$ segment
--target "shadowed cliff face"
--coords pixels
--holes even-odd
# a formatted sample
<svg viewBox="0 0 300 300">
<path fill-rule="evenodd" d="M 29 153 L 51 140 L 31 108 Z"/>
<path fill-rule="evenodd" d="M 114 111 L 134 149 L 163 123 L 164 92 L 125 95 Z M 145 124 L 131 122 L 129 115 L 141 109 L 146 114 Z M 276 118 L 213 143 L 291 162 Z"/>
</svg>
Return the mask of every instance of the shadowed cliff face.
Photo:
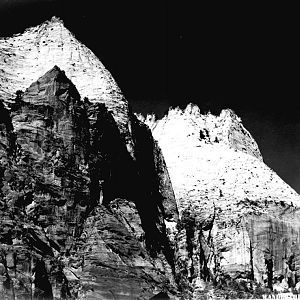
<svg viewBox="0 0 300 300">
<path fill-rule="evenodd" d="M 200 299 L 208 295 L 236 297 L 240 298 L 261 292 L 299 287 L 300 277 L 300 249 L 299 196 L 270 169 L 264 163 L 256 143 L 232 110 L 223 110 L 218 117 L 211 114 L 202 115 L 196 106 L 190 105 L 183 111 L 174 108 L 161 120 L 156 122 L 152 115 L 142 122 L 133 113 L 110 74 L 92 52 L 74 38 L 59 19 L 54 18 L 36 27 L 30 28 L 22 34 L 0 39 L 0 95 L 3 99 L 0 106 L 0 293 L 7 299 L 151 299 L 169 298 Z M 15 90 L 27 88 L 25 92 L 18 91 L 16 97 L 12 99 Z M 80 95 L 90 97 L 82 100 Z"/>
<path fill-rule="evenodd" d="M 134 141 L 136 156 L 134 160 L 112 115 L 102 103 L 92 103 L 87 99 L 82 101 L 76 88 L 60 69 L 55 66 L 11 102 L 9 112 L 0 102 L 1 118 L 0 125 L 1 142 L 0 147 L 1 162 L 0 227 L 0 289 L 6 296 L 18 298 L 34 296 L 39 299 L 130 299 L 137 297 L 147 299 L 165 289 L 176 294 L 173 254 L 166 232 L 166 221 L 177 221 L 178 215 L 174 195 L 162 155 L 149 130 L 132 115 L 128 121 L 132 123 L 131 134 Z"/>
</svg>

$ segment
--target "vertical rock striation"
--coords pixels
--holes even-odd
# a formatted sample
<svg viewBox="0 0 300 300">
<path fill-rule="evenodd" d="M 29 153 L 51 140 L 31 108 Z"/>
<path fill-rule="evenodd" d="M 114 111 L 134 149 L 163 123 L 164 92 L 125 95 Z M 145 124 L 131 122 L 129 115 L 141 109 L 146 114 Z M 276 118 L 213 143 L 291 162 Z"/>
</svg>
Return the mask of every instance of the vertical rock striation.
<svg viewBox="0 0 300 300">
<path fill-rule="evenodd" d="M 1 271 L 1 288 L 4 295 L 18 299 L 32 296 L 41 299 L 147 299 L 160 292 L 178 293 L 174 276 L 175 266 L 171 244 L 166 233 L 166 222 L 176 222 L 178 214 L 174 196 L 162 156 L 149 130 L 132 115 L 132 138 L 135 144 L 136 158 L 132 159 L 117 123 L 102 101 L 81 100 L 79 92 L 59 67 L 55 66 L 9 103 L 9 110 L 1 103 L 0 109 L 4 117 L 1 121 L 1 199 L 0 265 Z"/>
<path fill-rule="evenodd" d="M 49 21 L 8 38 L 0 38 L 0 196 L 0 293 L 6 299 L 154 299 L 164 297 L 191 299 L 199 299 L 210 294 L 240 298 L 263 291 L 292 289 L 300 285 L 300 232 L 299 195 L 265 165 L 257 144 L 232 110 L 223 110 L 218 117 L 211 114 L 202 115 L 198 107 L 189 104 L 185 110 L 173 109 L 161 120 L 156 121 L 154 115 L 142 120 L 133 114 L 130 107 L 113 78 L 94 54 L 74 37 L 64 26 L 62 21 L 54 17 Z"/>
</svg>

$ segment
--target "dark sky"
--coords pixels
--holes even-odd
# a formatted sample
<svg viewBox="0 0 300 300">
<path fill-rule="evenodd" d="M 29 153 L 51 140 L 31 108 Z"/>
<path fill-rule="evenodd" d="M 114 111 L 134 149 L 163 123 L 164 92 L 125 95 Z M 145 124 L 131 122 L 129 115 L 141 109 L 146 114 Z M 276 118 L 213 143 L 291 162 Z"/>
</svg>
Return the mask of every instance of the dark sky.
<svg viewBox="0 0 300 300">
<path fill-rule="evenodd" d="M 135 111 L 144 113 L 153 111 L 161 117 L 169 106 L 184 106 L 191 101 L 198 104 L 203 111 L 217 113 L 223 108 L 232 108 L 242 119 L 245 126 L 255 138 L 260 148 L 266 163 L 273 169 L 289 184 L 300 193 L 300 111 L 298 85 L 299 71 L 298 52 L 299 54 L 296 8 L 270 5 L 261 6 L 228 6 L 200 7 L 192 4 L 201 1 L 100 1 L 34 0 L 0 0 L 0 37 L 23 31 L 26 27 L 36 25 L 55 15 L 61 17 L 69 29 L 98 56 L 116 80 Z"/>
</svg>

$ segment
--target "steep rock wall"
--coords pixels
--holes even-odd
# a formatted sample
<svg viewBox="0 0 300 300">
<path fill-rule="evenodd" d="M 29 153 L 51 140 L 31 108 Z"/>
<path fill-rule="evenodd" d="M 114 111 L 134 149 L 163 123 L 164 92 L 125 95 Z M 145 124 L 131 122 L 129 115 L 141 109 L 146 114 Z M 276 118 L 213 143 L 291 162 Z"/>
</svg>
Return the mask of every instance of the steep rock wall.
<svg viewBox="0 0 300 300">
<path fill-rule="evenodd" d="M 19 298 L 32 296 L 42 299 L 100 299 L 129 299 L 136 298 L 147 299 L 163 291 L 176 295 L 177 291 L 174 275 L 174 264 L 172 250 L 166 231 L 166 221 L 177 221 L 178 215 L 175 200 L 164 164 L 160 165 L 163 159 L 149 131 L 144 135 L 146 128 L 131 116 L 134 123 L 132 133 L 136 146 L 137 158 L 133 159 L 128 150 L 113 116 L 102 103 L 82 101 L 76 87 L 56 65 L 9 104 L 9 112 L 1 102 L 0 108 L 6 117 L 1 120 L 1 227 L 0 242 L 1 252 L 1 287 L 3 295 Z"/>
<path fill-rule="evenodd" d="M 240 119 L 230 110 L 221 111 L 220 116 L 202 115 L 197 106 L 189 105 L 185 110 L 173 109 L 161 120 L 156 121 L 150 115 L 145 121 L 152 129 L 153 135 L 162 149 L 171 178 L 180 215 L 177 236 L 176 262 L 181 276 L 181 285 L 190 290 L 190 297 L 199 298 L 213 283 L 220 288 L 239 289 L 234 285 L 240 281 L 247 282 L 251 280 L 270 288 L 288 281 L 291 288 L 296 286 L 296 267 L 283 268 L 283 261 L 293 260 L 295 265 L 299 255 L 298 247 L 300 228 L 298 209 L 300 204 L 300 196 L 263 163 L 257 144 L 241 123 Z M 242 291 L 254 293 L 254 290 L 241 284 Z M 293 280 L 289 279 L 293 275 Z"/>
</svg>

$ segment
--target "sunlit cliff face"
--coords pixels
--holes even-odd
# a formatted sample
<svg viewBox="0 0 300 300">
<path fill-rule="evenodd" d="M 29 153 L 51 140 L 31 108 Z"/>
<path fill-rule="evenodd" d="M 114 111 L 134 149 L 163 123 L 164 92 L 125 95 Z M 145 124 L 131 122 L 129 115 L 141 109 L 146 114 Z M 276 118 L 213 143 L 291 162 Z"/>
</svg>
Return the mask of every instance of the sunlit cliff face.
<svg viewBox="0 0 300 300">
<path fill-rule="evenodd" d="M 273 276 L 285 273 L 282 261 L 291 257 L 299 257 L 300 253 L 294 242 L 300 231 L 300 224 L 297 211 L 300 205 L 300 196 L 278 176 L 275 172 L 265 165 L 257 145 L 249 132 L 243 126 L 239 117 L 231 110 L 223 110 L 219 116 L 208 114 L 201 114 L 199 108 L 189 104 L 185 110 L 177 109 L 171 109 L 163 119 L 156 121 L 153 116 L 149 116 L 144 120 L 152 130 L 154 137 L 162 148 L 173 186 L 182 222 L 189 224 L 186 230 L 179 232 L 179 244 L 182 261 L 186 261 L 191 270 L 189 274 L 190 280 L 200 287 L 199 278 L 205 281 L 210 277 L 218 276 L 219 272 L 224 272 L 236 277 L 237 272 L 248 273 L 259 282 L 263 283 L 269 275 L 266 266 L 266 260 L 273 256 L 274 272 Z M 185 248 L 184 239 L 189 239 L 191 243 L 190 248 Z M 270 231 L 275 233 L 271 239 Z M 286 241 L 283 247 L 282 240 Z M 300 266 L 296 272 L 300 272 Z"/>
<path fill-rule="evenodd" d="M 166 289 L 176 293 L 173 252 L 166 231 L 167 222 L 176 223 L 178 214 L 173 191 L 162 154 L 149 129 L 130 112 L 129 106 L 109 73 L 92 52 L 74 38 L 59 19 L 54 19 L 39 26 L 26 30 L 23 34 L 0 40 L 2 73 L 0 83 L 1 98 L 0 107 L 1 112 L 0 129 L 0 266 L 1 274 L 0 283 L 1 291 L 7 298 L 36 297 L 55 299 L 70 297 L 77 299 L 108 299 L 112 298 L 131 299 L 135 298 L 148 299 Z"/>
<path fill-rule="evenodd" d="M 23 34 L 17 34 L 12 37 L 6 38 L 0 38 L 0 97 L 5 100 L 15 96 L 16 90 L 24 90 L 41 76 L 56 65 L 61 69 L 65 71 L 66 75 L 76 86 L 82 98 L 87 97 L 91 101 L 104 102 L 110 111 L 111 110 L 118 125 L 127 142 L 128 149 L 132 151 L 133 143 L 129 136 L 130 124 L 128 124 L 129 109 L 128 104 L 110 73 L 103 65 L 93 52 L 80 42 L 75 37 L 64 25 L 60 19 L 54 17 L 49 21 L 47 21 L 38 26 L 29 28 Z"/>
<path fill-rule="evenodd" d="M 173 299 L 199 299 L 212 288 L 224 292 L 224 287 L 233 290 L 231 283 L 243 281 L 272 288 L 281 277 L 293 288 L 300 280 L 300 225 L 299 210 L 300 196 L 265 165 L 258 146 L 237 115 L 230 109 L 222 111 L 219 116 L 201 113 L 197 106 L 189 105 L 185 110 L 173 109 L 160 121 L 152 115 L 140 120 L 132 113 L 129 105 L 112 77 L 95 55 L 75 38 L 64 26 L 62 21 L 54 17 L 41 25 L 27 29 L 24 33 L 0 39 L 0 99 L 0 112 L 4 117 L 0 119 L 0 272 L 0 287 L 8 296 L 39 293 L 57 299 L 69 296 L 75 299 L 147 299 L 160 293 L 172 295 Z"/>
</svg>

